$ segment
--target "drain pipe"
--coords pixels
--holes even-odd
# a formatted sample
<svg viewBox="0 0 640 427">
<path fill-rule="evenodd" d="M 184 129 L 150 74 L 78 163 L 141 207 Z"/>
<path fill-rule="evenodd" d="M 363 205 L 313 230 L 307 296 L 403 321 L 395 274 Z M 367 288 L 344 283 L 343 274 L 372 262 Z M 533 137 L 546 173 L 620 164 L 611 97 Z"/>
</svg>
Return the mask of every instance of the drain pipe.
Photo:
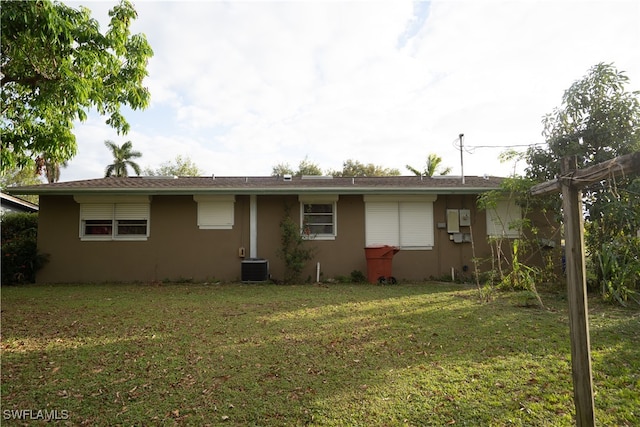
<svg viewBox="0 0 640 427">
<path fill-rule="evenodd" d="M 320 283 L 320 262 L 317 262 L 316 275 L 316 283 Z"/>
<path fill-rule="evenodd" d="M 257 258 L 257 195 L 250 195 L 250 215 L 249 238 L 250 242 L 249 247 L 249 254 L 250 258 Z"/>
</svg>

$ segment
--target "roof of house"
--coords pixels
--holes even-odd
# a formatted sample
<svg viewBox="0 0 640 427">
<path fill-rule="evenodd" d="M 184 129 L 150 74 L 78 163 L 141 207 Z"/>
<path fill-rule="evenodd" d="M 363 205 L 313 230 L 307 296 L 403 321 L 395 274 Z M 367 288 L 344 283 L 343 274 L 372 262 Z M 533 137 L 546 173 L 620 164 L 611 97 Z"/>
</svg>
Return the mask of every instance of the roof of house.
<svg viewBox="0 0 640 427">
<path fill-rule="evenodd" d="M 14 196 L 1 192 L 0 195 L 2 205 L 6 205 L 22 210 L 26 212 L 37 212 L 39 208 L 38 205 Z"/>
<path fill-rule="evenodd" d="M 208 177 L 114 177 L 9 188 L 6 190 L 14 194 L 65 195 L 90 194 L 111 194 L 115 195 L 132 194 L 165 194 L 169 195 L 188 194 L 298 194 L 302 193 L 337 194 L 394 194 L 398 193 L 409 194 L 475 194 L 498 188 L 504 178 L 496 177 L 488 177 L 466 176 L 464 185 L 460 176 L 444 176 L 430 177 L 408 176 L 362 177 L 297 176 L 291 177 L 274 176 L 265 177 Z"/>
</svg>

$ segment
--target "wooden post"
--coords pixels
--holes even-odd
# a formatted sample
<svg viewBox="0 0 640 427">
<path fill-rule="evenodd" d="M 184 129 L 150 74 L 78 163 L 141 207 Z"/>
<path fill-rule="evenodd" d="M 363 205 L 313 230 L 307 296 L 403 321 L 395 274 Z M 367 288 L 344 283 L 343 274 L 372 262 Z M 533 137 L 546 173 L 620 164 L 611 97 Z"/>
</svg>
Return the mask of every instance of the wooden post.
<svg viewBox="0 0 640 427">
<path fill-rule="evenodd" d="M 570 173 L 576 169 L 576 157 L 562 158 L 561 172 L 563 176 L 570 176 L 560 180 L 563 200 L 563 209 L 565 233 L 565 246 L 571 344 L 571 356 L 574 393 L 574 402 L 576 410 L 576 425 L 580 427 L 595 426 L 595 420 L 588 318 L 583 229 L 582 192 L 572 181 Z"/>
<path fill-rule="evenodd" d="M 589 334 L 585 268 L 582 199 L 581 189 L 592 183 L 622 175 L 640 175 L 640 150 L 576 171 L 576 157 L 562 158 L 561 177 L 537 185 L 531 188 L 531 195 L 539 195 L 562 191 L 565 234 L 565 248 L 568 294 L 574 402 L 576 410 L 576 424 L 580 427 L 590 427 L 595 425 L 595 421 Z"/>
</svg>

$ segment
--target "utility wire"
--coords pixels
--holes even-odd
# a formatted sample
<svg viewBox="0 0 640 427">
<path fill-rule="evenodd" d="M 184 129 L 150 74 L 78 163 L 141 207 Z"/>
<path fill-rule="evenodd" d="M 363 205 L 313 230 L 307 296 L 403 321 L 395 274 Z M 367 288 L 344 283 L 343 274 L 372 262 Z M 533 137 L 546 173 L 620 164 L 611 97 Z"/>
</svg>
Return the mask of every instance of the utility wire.
<svg viewBox="0 0 640 427">
<path fill-rule="evenodd" d="M 522 147 L 528 147 L 540 145 L 546 145 L 546 143 L 533 143 L 529 144 L 523 144 L 501 145 L 475 145 L 467 146 L 470 148 L 501 148 Z"/>
</svg>

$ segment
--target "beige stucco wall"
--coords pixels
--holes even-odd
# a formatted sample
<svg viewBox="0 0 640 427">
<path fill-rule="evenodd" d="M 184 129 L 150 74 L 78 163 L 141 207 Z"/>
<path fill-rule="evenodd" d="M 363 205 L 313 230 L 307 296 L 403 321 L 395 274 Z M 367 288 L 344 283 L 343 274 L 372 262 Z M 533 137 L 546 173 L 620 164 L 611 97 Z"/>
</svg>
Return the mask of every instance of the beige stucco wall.
<svg viewBox="0 0 640 427">
<path fill-rule="evenodd" d="M 147 241 L 80 241 L 79 236 L 79 206 L 71 196 L 46 196 L 40 196 L 39 232 L 38 239 L 39 250 L 50 255 L 49 263 L 37 274 L 37 282 L 78 282 L 141 281 L 145 282 L 188 279 L 196 281 L 235 281 L 241 278 L 241 260 L 237 249 L 244 247 L 249 257 L 249 196 L 236 196 L 234 228 L 230 230 L 200 230 L 197 226 L 197 205 L 192 196 L 152 196 L 150 215 L 150 236 Z M 470 277 L 473 270 L 473 256 L 471 243 L 455 243 L 450 240 L 446 229 L 438 229 L 435 224 L 446 222 L 446 209 L 470 209 L 472 226 L 475 241 L 476 257 L 485 258 L 491 256 L 487 242 L 485 213 L 476 209 L 475 195 L 440 195 L 434 204 L 434 222 L 435 244 L 433 250 L 401 251 L 393 258 L 393 275 L 401 280 L 420 280 L 450 276 L 452 268 Z M 335 240 L 308 242 L 316 247 L 315 258 L 301 276 L 315 280 L 317 261 L 321 264 L 322 279 L 347 276 L 355 269 L 367 274 L 365 251 L 365 206 L 362 195 L 342 195 L 337 204 L 337 236 Z M 271 277 L 280 280 L 284 277 L 284 265 L 277 253 L 280 246 L 280 231 L 279 224 L 283 217 L 285 204 L 291 205 L 294 219 L 299 220 L 299 204 L 297 196 L 262 196 L 257 196 L 257 256 L 269 260 Z M 470 232 L 469 227 L 461 227 L 461 232 Z"/>
</svg>

